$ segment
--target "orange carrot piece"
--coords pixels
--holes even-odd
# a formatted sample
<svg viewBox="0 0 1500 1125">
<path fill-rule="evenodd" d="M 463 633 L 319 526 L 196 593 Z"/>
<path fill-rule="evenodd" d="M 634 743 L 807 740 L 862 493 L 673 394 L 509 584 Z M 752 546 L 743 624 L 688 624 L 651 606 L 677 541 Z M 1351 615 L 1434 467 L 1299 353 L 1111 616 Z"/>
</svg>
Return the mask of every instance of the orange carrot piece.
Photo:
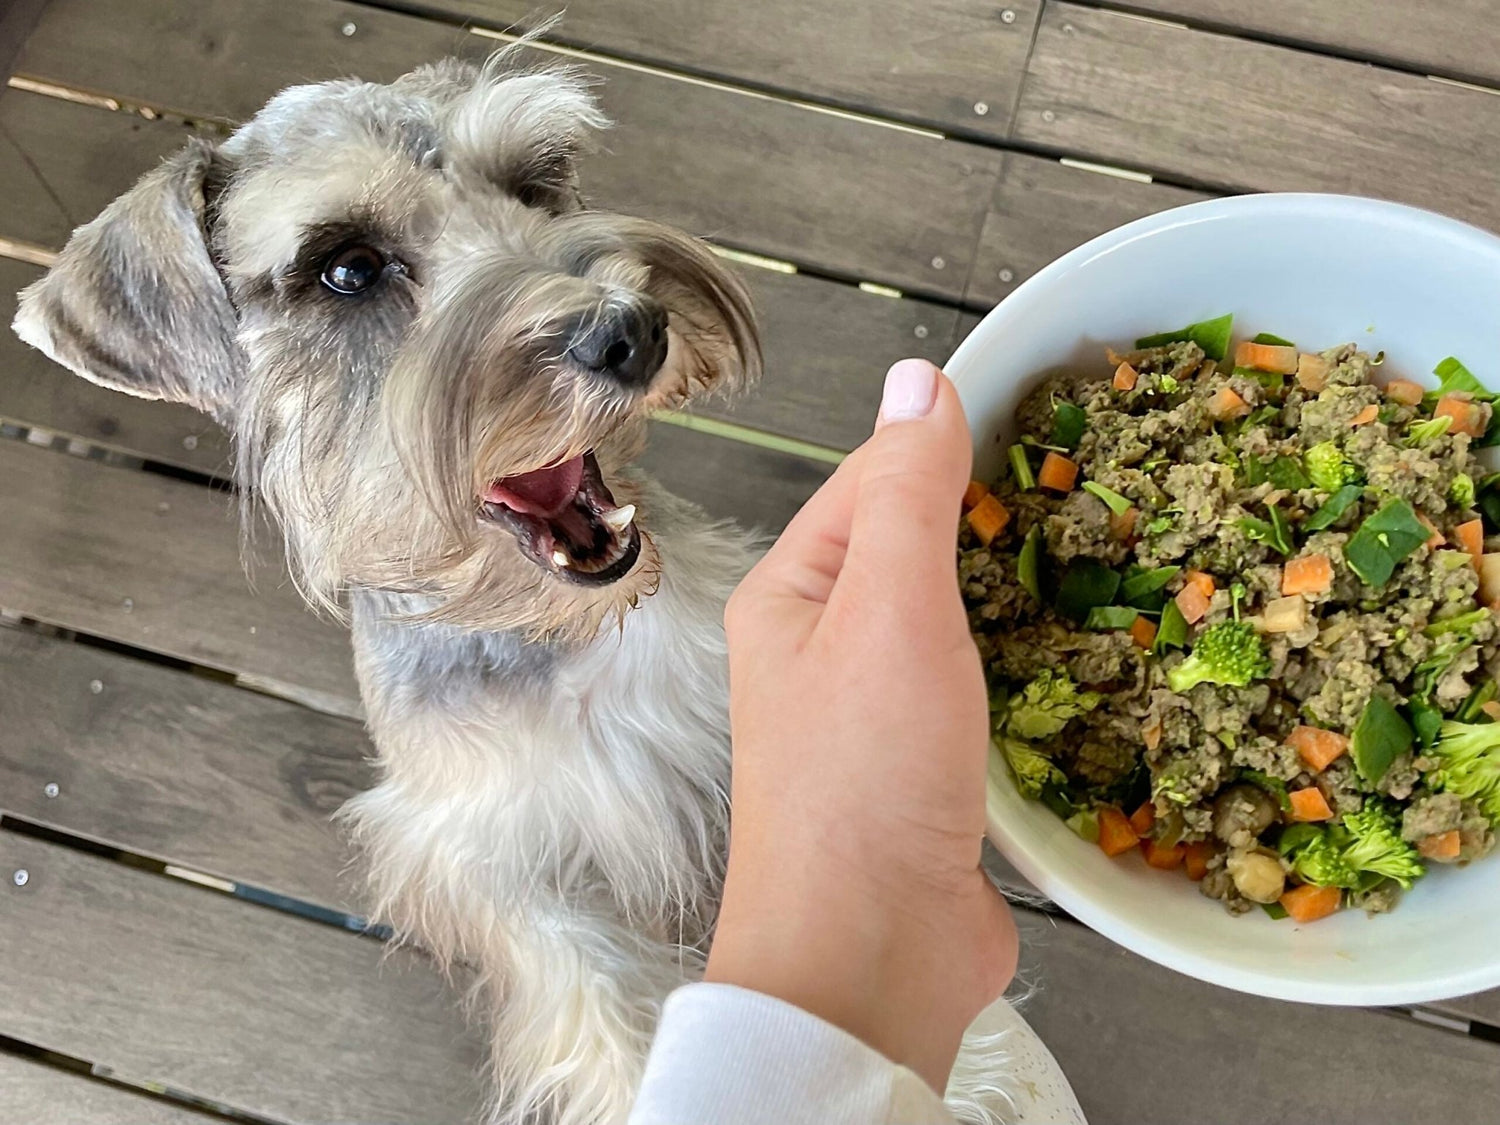
<svg viewBox="0 0 1500 1125">
<path fill-rule="evenodd" d="M 1138 836 L 1143 838 L 1149 835 L 1154 824 L 1155 816 L 1152 803 L 1147 801 L 1137 808 L 1129 817 L 1130 826 Z"/>
<path fill-rule="evenodd" d="M 1219 389 L 1209 401 L 1207 410 L 1215 419 L 1223 421 L 1246 416 L 1251 410 L 1246 400 L 1231 388 L 1226 386 Z"/>
<path fill-rule="evenodd" d="M 1144 852 L 1146 863 L 1153 868 L 1161 870 L 1174 870 L 1183 864 L 1186 851 L 1185 846 L 1180 843 L 1167 848 L 1154 841 L 1144 841 Z"/>
<path fill-rule="evenodd" d="M 1414 406 L 1420 403 L 1424 395 L 1424 387 L 1410 380 L 1400 379 L 1393 379 L 1385 385 L 1384 390 L 1387 398 L 1400 404 Z"/>
<path fill-rule="evenodd" d="M 1288 795 L 1291 806 L 1291 819 L 1295 821 L 1310 822 L 1326 821 L 1332 818 L 1333 810 L 1320 790 L 1313 786 L 1292 791 Z"/>
<path fill-rule="evenodd" d="M 1296 370 L 1296 378 L 1299 386 L 1308 391 L 1317 392 L 1325 388 L 1330 365 L 1327 360 L 1316 354 L 1303 353 L 1298 358 Z"/>
<path fill-rule="evenodd" d="M 1285 740 L 1286 744 L 1296 750 L 1302 761 L 1314 772 L 1320 772 L 1348 751 L 1350 739 L 1341 733 L 1307 725 L 1299 725 L 1292 730 Z"/>
<path fill-rule="evenodd" d="M 1455 829 L 1446 832 L 1425 837 L 1418 841 L 1417 850 L 1425 857 L 1436 860 L 1453 860 L 1459 857 L 1461 850 L 1461 838 L 1459 830 Z"/>
<path fill-rule="evenodd" d="M 1481 705 L 1481 711 L 1495 721 L 1500 722 L 1500 700 L 1491 700 Z"/>
<path fill-rule="evenodd" d="M 1184 845 L 1184 860 L 1187 876 L 1193 881 L 1201 881 L 1208 874 L 1208 863 L 1215 850 L 1212 844 L 1207 841 L 1195 841 Z"/>
<path fill-rule="evenodd" d="M 1431 550 L 1444 545 L 1445 539 L 1434 523 L 1423 514 L 1419 512 L 1416 513 L 1418 521 L 1430 530 L 1431 534 L 1423 544 Z"/>
<path fill-rule="evenodd" d="M 1333 575 L 1331 562 L 1326 555 L 1313 554 L 1290 560 L 1283 566 L 1281 590 L 1284 597 L 1296 594 L 1325 592 L 1330 589 Z"/>
<path fill-rule="evenodd" d="M 1060 492 L 1070 492 L 1075 485 L 1079 470 L 1078 465 L 1069 458 L 1053 451 L 1049 451 L 1046 456 L 1036 478 L 1040 487 Z"/>
<path fill-rule="evenodd" d="M 1163 726 L 1160 719 L 1156 718 L 1142 724 L 1141 730 L 1143 745 L 1149 750 L 1154 750 L 1159 746 L 1163 735 Z"/>
<path fill-rule="evenodd" d="M 1473 567 L 1478 571 L 1480 559 L 1483 554 L 1484 543 L 1483 524 L 1481 519 L 1477 518 L 1457 525 L 1454 529 L 1454 543 L 1463 551 L 1470 555 Z"/>
<path fill-rule="evenodd" d="M 989 494 L 989 489 L 981 482 L 971 480 L 965 489 L 962 500 L 962 506 L 964 511 L 970 510 L 977 506 L 985 496 Z"/>
<path fill-rule="evenodd" d="M 1133 641 L 1143 650 L 1149 651 L 1153 646 L 1157 632 L 1157 626 L 1149 619 L 1139 614 L 1130 626 L 1129 633 Z"/>
<path fill-rule="evenodd" d="M 1235 365 L 1278 374 L 1291 374 L 1298 371 L 1299 363 L 1299 353 L 1295 347 L 1263 344 L 1246 341 L 1238 345 L 1235 352 Z"/>
<path fill-rule="evenodd" d="M 1434 418 L 1441 417 L 1448 417 L 1452 419 L 1449 433 L 1463 433 L 1473 437 L 1483 436 L 1489 420 L 1487 404 L 1476 403 L 1470 400 L 1465 392 L 1456 392 L 1445 395 L 1438 400 L 1433 413 Z"/>
<path fill-rule="evenodd" d="M 1351 427 L 1363 425 L 1375 421 L 1378 416 L 1379 408 L 1374 404 L 1370 404 L 1361 410 L 1351 419 L 1349 423 Z"/>
<path fill-rule="evenodd" d="M 1129 391 L 1135 388 L 1139 374 L 1129 363 L 1122 360 L 1119 364 L 1114 373 L 1112 384 L 1115 389 L 1123 391 Z"/>
<path fill-rule="evenodd" d="M 1216 589 L 1215 579 L 1206 572 L 1199 570 L 1188 570 L 1184 575 L 1185 584 L 1196 588 L 1207 598 L 1211 598 Z"/>
<path fill-rule="evenodd" d="M 1305 884 L 1286 891 L 1279 900 L 1280 904 L 1294 921 L 1305 924 L 1319 920 L 1336 912 L 1341 905 L 1342 893 L 1338 887 L 1324 887 Z"/>
<path fill-rule="evenodd" d="M 1187 625 L 1195 624 L 1205 616 L 1210 607 L 1210 601 L 1197 586 L 1188 585 L 1178 592 L 1174 600 Z"/>
<path fill-rule="evenodd" d="M 992 494 L 988 494 L 968 513 L 968 520 L 971 528 L 984 545 L 988 546 L 1003 532 L 1011 517 L 1009 512 L 1001 502 Z"/>
<path fill-rule="evenodd" d="M 1139 838 L 1124 814 L 1117 808 L 1107 806 L 1100 809 L 1098 817 L 1100 830 L 1099 845 L 1106 855 L 1113 857 L 1121 855 L 1137 845 Z"/>
</svg>

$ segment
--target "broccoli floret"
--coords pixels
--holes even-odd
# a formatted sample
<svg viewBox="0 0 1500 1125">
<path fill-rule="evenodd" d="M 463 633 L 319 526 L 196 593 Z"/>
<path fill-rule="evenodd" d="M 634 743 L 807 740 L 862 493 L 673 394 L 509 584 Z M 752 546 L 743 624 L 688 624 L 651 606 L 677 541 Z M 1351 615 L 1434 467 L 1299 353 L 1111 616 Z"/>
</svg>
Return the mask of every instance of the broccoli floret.
<svg viewBox="0 0 1500 1125">
<path fill-rule="evenodd" d="M 1344 815 L 1340 822 L 1323 830 L 1298 849 L 1292 857 L 1292 871 L 1306 883 L 1352 889 L 1365 886 L 1381 878 L 1390 878 L 1406 888 L 1426 871 L 1414 847 L 1401 839 L 1399 822 L 1386 803 L 1370 798 L 1359 811 Z"/>
<path fill-rule="evenodd" d="M 1476 486 L 1473 478 L 1466 474 L 1461 473 L 1455 476 L 1449 486 L 1448 495 L 1449 500 L 1456 506 L 1463 509 L 1468 509 L 1474 506 L 1476 499 Z"/>
<path fill-rule="evenodd" d="M 1446 720 L 1440 728 L 1438 740 L 1426 752 L 1438 765 L 1426 775 L 1428 782 L 1438 789 L 1475 802 L 1494 825 L 1500 828 L 1500 723 L 1472 724 Z"/>
<path fill-rule="evenodd" d="M 1051 760 L 1023 740 L 1012 737 L 1001 737 L 998 741 L 1003 754 L 1016 779 L 1017 787 L 1022 796 L 1031 799 L 1039 798 L 1044 787 L 1051 783 L 1062 786 L 1067 784 L 1067 777 Z"/>
<path fill-rule="evenodd" d="M 1409 427 L 1406 444 L 1410 446 L 1417 446 L 1445 435 L 1451 427 L 1452 418 L 1445 415 L 1415 422 Z"/>
<path fill-rule="evenodd" d="M 1270 662 L 1261 639 L 1250 622 L 1226 621 L 1210 627 L 1198 638 L 1186 660 L 1167 672 L 1167 682 L 1172 691 L 1182 694 L 1197 684 L 1206 682 L 1229 686 L 1242 687 L 1270 673 Z"/>
<path fill-rule="evenodd" d="M 1355 887 L 1359 880 L 1359 873 L 1345 861 L 1343 847 L 1347 834 L 1337 827 L 1323 830 L 1295 853 L 1292 859 L 1292 870 L 1303 882 L 1320 886 Z"/>
<path fill-rule="evenodd" d="M 1011 697 L 1003 721 L 1006 732 L 1012 736 L 1031 741 L 1050 738 L 1060 732 L 1070 720 L 1096 707 L 1103 697 L 1097 692 L 1081 691 L 1066 672 L 1044 668 L 1023 690 Z"/>
<path fill-rule="evenodd" d="M 1313 446 L 1304 453 L 1303 460 L 1308 476 L 1316 487 L 1326 492 L 1333 493 L 1343 486 L 1359 482 L 1361 477 L 1359 469 L 1348 460 L 1334 441 L 1324 441 Z"/>
</svg>

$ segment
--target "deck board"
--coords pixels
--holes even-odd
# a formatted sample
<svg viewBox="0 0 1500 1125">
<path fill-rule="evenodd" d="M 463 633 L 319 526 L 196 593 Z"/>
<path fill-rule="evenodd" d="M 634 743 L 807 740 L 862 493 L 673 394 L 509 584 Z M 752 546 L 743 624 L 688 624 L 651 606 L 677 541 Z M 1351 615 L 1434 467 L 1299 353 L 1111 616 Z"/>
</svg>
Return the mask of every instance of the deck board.
<svg viewBox="0 0 1500 1125">
<path fill-rule="evenodd" d="M 1431 208 L 1482 225 L 1500 221 L 1500 168 L 1481 139 L 1500 134 L 1500 97 L 1391 70 L 1142 20 L 1108 11 L 1057 2 L 1044 11 L 1017 114 L 1015 136 L 1024 141 L 1128 167 L 1236 189 L 1345 192 L 1378 196 Z"/>
<path fill-rule="evenodd" d="M 0 918 L 0 1006 L 5 1034 L 108 1067 L 134 1081 L 153 1081 L 244 1110 L 304 1123 L 473 1120 L 479 1103 L 480 1036 L 466 1032 L 453 995 L 423 959 L 369 939 L 43 842 L 0 831 L 0 869 L 30 874 L 24 888 L 4 880 Z"/>
<path fill-rule="evenodd" d="M 214 1119 L 160 1099 L 59 1069 L 26 1058 L 0 1053 L 0 1121 L 32 1125 L 207 1125 Z"/>
</svg>

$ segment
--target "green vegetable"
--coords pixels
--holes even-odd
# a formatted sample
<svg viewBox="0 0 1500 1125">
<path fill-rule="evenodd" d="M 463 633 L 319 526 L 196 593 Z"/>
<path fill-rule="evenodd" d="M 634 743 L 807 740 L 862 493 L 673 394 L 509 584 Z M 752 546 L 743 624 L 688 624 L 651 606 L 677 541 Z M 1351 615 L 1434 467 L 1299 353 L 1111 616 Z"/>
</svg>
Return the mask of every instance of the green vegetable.
<svg viewBox="0 0 1500 1125">
<path fill-rule="evenodd" d="M 1158 377 L 1158 387 L 1164 393 L 1174 393 L 1179 390 L 1180 385 L 1177 379 L 1169 374 L 1163 374 Z"/>
<path fill-rule="evenodd" d="M 1268 466 L 1253 454 L 1245 454 L 1241 459 L 1241 472 L 1244 478 L 1245 487 L 1254 487 L 1268 480 L 1269 471 Z"/>
<path fill-rule="evenodd" d="M 1438 635 L 1438 642 L 1424 660 L 1417 664 L 1413 670 L 1412 708 L 1430 706 L 1432 693 L 1438 682 L 1453 662 L 1475 643 L 1475 636 L 1470 628 L 1458 628 L 1452 631 Z M 1423 743 L 1431 742 L 1429 737 Z"/>
<path fill-rule="evenodd" d="M 1197 684 L 1206 682 L 1241 687 L 1270 673 L 1270 662 L 1261 639 L 1250 622 L 1226 621 L 1209 627 L 1199 636 L 1186 660 L 1167 672 L 1167 683 L 1172 691 L 1182 695 Z"/>
<path fill-rule="evenodd" d="M 1266 404 L 1255 409 L 1242 421 L 1236 432 L 1242 432 L 1254 426 L 1270 421 L 1280 413 L 1280 407 L 1273 404 Z"/>
<path fill-rule="evenodd" d="M 1358 484 L 1349 484 L 1341 487 L 1302 524 L 1304 530 L 1310 532 L 1324 529 L 1332 525 L 1359 500 L 1365 488 Z"/>
<path fill-rule="evenodd" d="M 1253 337 L 1251 342 L 1257 344 L 1287 347 L 1295 347 L 1295 344 L 1291 341 L 1269 333 L 1260 333 Z"/>
<path fill-rule="evenodd" d="M 1120 586 L 1119 597 L 1127 604 L 1140 608 L 1151 609 L 1156 607 L 1150 604 L 1151 596 L 1163 589 L 1181 570 L 1180 566 L 1173 565 L 1144 570 L 1126 577 Z"/>
<path fill-rule="evenodd" d="M 1052 780 L 1044 785 L 1039 796 L 1041 803 L 1060 819 L 1065 821 L 1075 813 L 1077 807 L 1066 787 Z"/>
<path fill-rule="evenodd" d="M 1476 496 L 1476 487 L 1473 478 L 1466 474 L 1458 474 L 1453 479 L 1449 487 L 1447 495 L 1450 502 L 1460 509 L 1468 509 L 1474 507 Z"/>
<path fill-rule="evenodd" d="M 1487 533 L 1493 534 L 1500 530 L 1500 493 L 1492 490 L 1480 492 L 1477 502 L 1477 506 L 1483 516 Z"/>
<path fill-rule="evenodd" d="M 1313 446 L 1304 453 L 1303 460 L 1306 471 L 1313 485 L 1326 492 L 1332 493 L 1349 484 L 1359 483 L 1360 473 L 1357 467 L 1349 461 L 1334 441 L 1324 441 Z"/>
<path fill-rule="evenodd" d="M 1272 902 L 1259 904 L 1264 913 L 1274 920 L 1283 920 L 1289 917 L 1288 911 L 1278 902 Z"/>
<path fill-rule="evenodd" d="M 1408 711 L 1417 744 L 1425 749 L 1431 746 L 1437 737 L 1444 719 L 1441 709 L 1426 702 L 1414 701 L 1408 705 Z"/>
<path fill-rule="evenodd" d="M 1097 706 L 1103 696 L 1095 692 L 1081 691 L 1065 671 L 1044 668 L 1025 688 L 1011 696 L 1001 722 L 1005 733 L 1012 737 L 1033 741 L 1052 737 L 1061 731 L 1071 719 Z"/>
<path fill-rule="evenodd" d="M 1129 629 L 1140 615 L 1139 611 L 1133 607 L 1117 606 L 1098 606 L 1090 610 L 1085 622 L 1085 628 L 1098 631 L 1107 631 Z"/>
<path fill-rule="evenodd" d="M 1284 556 L 1293 554 L 1294 545 L 1290 526 L 1285 517 L 1275 504 L 1268 504 L 1267 509 L 1271 520 L 1267 521 L 1252 517 L 1243 518 L 1237 521 L 1237 526 L 1241 528 L 1251 540 L 1267 544 Z"/>
<path fill-rule="evenodd" d="M 1272 462 L 1267 472 L 1268 478 L 1276 488 L 1295 491 L 1310 487 L 1312 483 L 1299 459 L 1285 455 L 1279 455 Z"/>
<path fill-rule="evenodd" d="M 1065 821 L 1066 826 L 1082 839 L 1089 843 L 1097 843 L 1100 835 L 1099 821 L 1097 813 L 1093 808 L 1078 810 Z"/>
<path fill-rule="evenodd" d="M 1233 317 L 1231 313 L 1214 319 L 1191 324 L 1182 329 L 1141 338 L 1136 341 L 1136 348 L 1153 348 L 1187 340 L 1195 342 L 1210 359 L 1223 360 L 1227 352 L 1232 330 Z"/>
<path fill-rule="evenodd" d="M 1023 740 L 1012 737 L 1002 737 L 996 741 L 1016 780 L 1017 787 L 1024 798 L 1037 799 L 1041 796 L 1043 787 L 1049 784 L 1065 785 L 1067 781 L 1066 775 L 1046 756 Z"/>
<path fill-rule="evenodd" d="M 1018 443 L 1012 445 L 1009 450 L 1009 458 L 1015 480 L 1018 488 L 1024 491 L 1030 491 L 1036 488 L 1036 481 L 1023 444 Z"/>
<path fill-rule="evenodd" d="M 1398 499 L 1389 502 L 1365 520 L 1345 544 L 1344 552 L 1349 565 L 1366 584 L 1380 586 L 1389 580 L 1398 564 L 1431 537 L 1431 530 L 1419 520 L 1409 502 Z"/>
<path fill-rule="evenodd" d="M 1411 748 L 1414 736 L 1412 729 L 1391 703 L 1382 694 L 1374 693 L 1370 698 L 1351 736 L 1350 754 L 1359 776 L 1373 786 L 1379 783 L 1395 759 Z"/>
<path fill-rule="evenodd" d="M 1431 622 L 1422 630 L 1425 636 L 1436 637 L 1455 632 L 1472 632 L 1474 627 L 1491 618 L 1491 611 L 1487 608 L 1480 608 L 1472 611 Z"/>
<path fill-rule="evenodd" d="M 1445 415 L 1413 422 L 1408 428 L 1406 442 L 1407 446 L 1417 446 L 1445 435 L 1451 427 L 1452 420 L 1450 416 Z"/>
<path fill-rule="evenodd" d="M 1175 601 L 1167 601 L 1153 646 L 1153 652 L 1159 654 L 1171 647 L 1181 648 L 1186 644 L 1188 637 L 1188 626 Z"/>
<path fill-rule="evenodd" d="M 1494 699 L 1500 688 L 1493 680 L 1486 680 L 1473 688 L 1454 716 L 1459 722 L 1472 723 L 1483 711 L 1484 704 Z"/>
<path fill-rule="evenodd" d="M 1401 839 L 1399 821 L 1387 803 L 1371 796 L 1359 811 L 1344 815 L 1338 823 L 1323 829 L 1296 848 L 1292 856 L 1292 871 L 1306 883 L 1354 890 L 1390 877 L 1406 889 L 1426 871 L 1415 848 Z"/>
<path fill-rule="evenodd" d="M 1087 481 L 1082 484 L 1083 490 L 1087 491 L 1108 505 L 1115 514 L 1122 515 L 1133 506 L 1130 500 L 1118 493 L 1093 481 Z"/>
<path fill-rule="evenodd" d="M 1358 883 L 1358 873 L 1344 859 L 1344 844 L 1348 841 L 1343 832 L 1330 828 L 1321 830 L 1297 849 L 1291 856 L 1292 871 L 1304 882 L 1320 886 L 1353 887 Z"/>
<path fill-rule="evenodd" d="M 1169 516 L 1163 515 L 1154 518 L 1147 522 L 1144 529 L 1147 534 L 1159 534 L 1173 528 L 1173 521 Z"/>
<path fill-rule="evenodd" d="M 1477 397 L 1488 398 L 1493 397 L 1480 380 L 1460 361 L 1455 357 L 1449 356 L 1438 363 L 1433 372 L 1441 380 L 1438 389 L 1424 395 L 1424 404 L 1430 400 L 1435 403 L 1437 399 L 1448 393 L 1457 392 L 1467 392 Z"/>
<path fill-rule="evenodd" d="M 1086 619 L 1090 610 L 1113 602 L 1121 581 L 1120 575 L 1109 567 L 1090 559 L 1080 559 L 1071 563 L 1061 578 L 1054 606 L 1060 614 L 1078 621 Z"/>
<path fill-rule="evenodd" d="M 1291 855 L 1314 840 L 1322 836 L 1324 829 L 1316 824 L 1300 822 L 1290 824 L 1283 829 L 1277 843 L 1278 852 L 1285 857 Z"/>
<path fill-rule="evenodd" d="M 1055 399 L 1053 428 L 1050 439 L 1053 445 L 1068 451 L 1075 449 L 1087 427 L 1086 415 L 1082 408 L 1070 402 Z"/>
<path fill-rule="evenodd" d="M 1438 789 L 1475 802 L 1495 826 L 1500 827 L 1500 723 L 1469 724 L 1451 720 L 1443 723 L 1437 741 L 1425 754 L 1436 761 L 1436 768 L 1427 773 L 1427 780 Z"/>
<path fill-rule="evenodd" d="M 1023 588 L 1038 602 L 1043 602 L 1040 580 L 1040 561 L 1042 532 L 1039 524 L 1033 524 L 1026 536 L 1017 558 L 1018 578 Z"/>
<path fill-rule="evenodd" d="M 1291 804 L 1287 787 L 1285 782 L 1261 771 L 1250 769 L 1242 769 L 1239 774 L 1240 778 L 1257 786 L 1275 798 L 1283 811 L 1290 811 Z"/>
<path fill-rule="evenodd" d="M 1230 373 L 1234 376 L 1251 379 L 1269 391 L 1280 393 L 1285 386 L 1285 376 L 1279 373 L 1261 371 L 1255 368 L 1235 366 Z"/>
</svg>

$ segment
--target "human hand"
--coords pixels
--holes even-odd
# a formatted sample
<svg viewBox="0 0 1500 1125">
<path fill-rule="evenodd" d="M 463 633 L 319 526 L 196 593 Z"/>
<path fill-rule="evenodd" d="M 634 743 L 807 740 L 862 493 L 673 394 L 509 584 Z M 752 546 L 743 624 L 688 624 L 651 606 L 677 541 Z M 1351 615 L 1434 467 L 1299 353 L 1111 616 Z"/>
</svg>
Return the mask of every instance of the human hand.
<svg viewBox="0 0 1500 1125">
<path fill-rule="evenodd" d="M 906 360 L 891 368 L 875 433 L 810 500 L 735 593 L 727 607 L 733 756 L 731 841 L 724 899 L 706 978 L 775 995 L 842 1027 L 943 1090 L 965 1026 L 1004 990 L 1014 972 L 1018 941 L 1009 910 L 979 867 L 989 735 L 986 686 L 958 589 L 954 542 L 962 492 L 971 471 L 970 440 L 956 393 L 947 378 L 925 361 Z"/>
</svg>

